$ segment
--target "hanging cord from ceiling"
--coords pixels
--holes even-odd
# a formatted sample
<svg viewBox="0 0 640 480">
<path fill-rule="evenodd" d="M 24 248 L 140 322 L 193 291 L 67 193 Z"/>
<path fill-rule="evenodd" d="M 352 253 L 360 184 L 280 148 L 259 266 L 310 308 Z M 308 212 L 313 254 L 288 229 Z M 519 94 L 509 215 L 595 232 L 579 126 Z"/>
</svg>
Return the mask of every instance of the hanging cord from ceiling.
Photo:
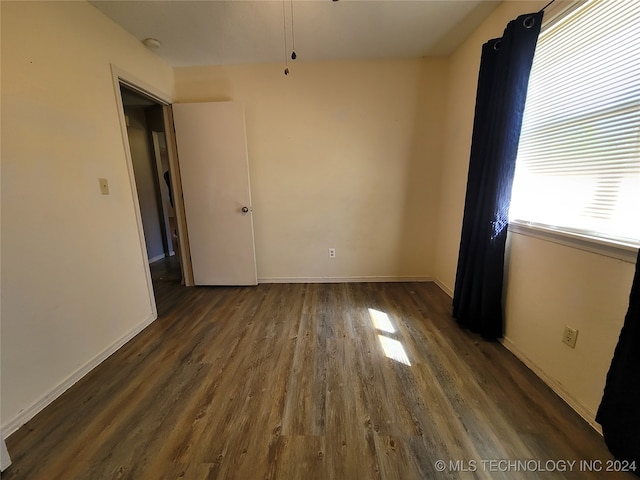
<svg viewBox="0 0 640 480">
<path fill-rule="evenodd" d="M 291 60 L 296 60 L 297 56 L 295 49 L 295 39 L 294 18 L 294 11 L 293 0 L 290 0 L 291 18 L 291 24 L 292 46 Z"/>
<path fill-rule="evenodd" d="M 287 29 L 286 0 L 282 0 L 283 28 L 284 52 L 285 62 L 285 66 L 284 73 L 286 77 L 290 72 L 288 64 L 288 59 L 295 60 L 297 59 L 297 54 L 295 50 L 295 39 L 294 16 L 294 0 L 289 0 L 290 5 L 291 25 L 291 29 L 292 49 L 290 54 L 289 54 L 287 42 Z"/>
<path fill-rule="evenodd" d="M 287 42 L 286 21 L 286 17 L 285 0 L 282 0 L 283 23 L 283 31 L 284 51 L 285 67 L 284 71 L 284 75 L 287 76 L 290 72 L 288 66 L 288 55 Z"/>
</svg>

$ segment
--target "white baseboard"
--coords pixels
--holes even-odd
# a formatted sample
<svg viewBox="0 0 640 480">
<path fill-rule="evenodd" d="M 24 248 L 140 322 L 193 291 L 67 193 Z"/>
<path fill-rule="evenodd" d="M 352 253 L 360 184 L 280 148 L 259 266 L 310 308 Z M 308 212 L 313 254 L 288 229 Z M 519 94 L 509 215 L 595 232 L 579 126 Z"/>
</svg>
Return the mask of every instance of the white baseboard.
<svg viewBox="0 0 640 480">
<path fill-rule="evenodd" d="M 162 253 L 164 254 L 158 255 L 149 259 L 148 261 L 150 264 L 163 259 L 166 257 L 166 254 Z"/>
<path fill-rule="evenodd" d="M 26 408 L 22 410 L 13 418 L 1 427 L 3 439 L 16 431 L 83 377 L 129 341 L 150 324 L 157 318 L 157 314 L 152 314 L 145 319 L 85 364 L 77 369 L 41 398 L 36 401 Z"/>
<path fill-rule="evenodd" d="M 445 292 L 449 297 L 453 298 L 453 290 L 438 279 L 437 278 L 433 280 L 439 288 Z"/>
<path fill-rule="evenodd" d="M 602 431 L 601 426 L 595 420 L 596 413 L 578 401 L 557 381 L 550 377 L 534 362 L 521 352 L 515 344 L 506 337 L 500 340 L 503 346 L 512 353 L 544 382 L 563 400 L 587 422 L 595 430 L 602 435 Z"/>
<path fill-rule="evenodd" d="M 355 283 L 376 282 L 381 283 L 404 282 L 433 282 L 433 277 L 400 277 L 364 276 L 362 277 L 266 277 L 258 278 L 258 283 Z"/>
</svg>

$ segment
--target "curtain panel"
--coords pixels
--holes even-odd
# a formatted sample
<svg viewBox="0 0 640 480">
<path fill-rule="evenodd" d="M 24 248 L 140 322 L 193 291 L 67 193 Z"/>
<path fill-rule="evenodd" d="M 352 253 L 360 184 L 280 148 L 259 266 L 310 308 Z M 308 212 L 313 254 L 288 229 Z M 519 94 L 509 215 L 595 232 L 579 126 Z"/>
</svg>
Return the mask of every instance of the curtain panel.
<svg viewBox="0 0 640 480">
<path fill-rule="evenodd" d="M 640 267 L 640 252 L 639 252 L 629 300 L 629 306 L 610 368 L 607 377 L 603 397 L 596 416 L 596 421 L 601 424 L 605 441 L 609 449 L 617 459 L 629 462 L 628 466 L 636 475 L 640 476 Z"/>
<path fill-rule="evenodd" d="M 543 16 L 543 11 L 519 16 L 507 25 L 502 38 L 492 39 L 483 45 L 477 90 L 473 131 L 463 221 L 453 301 L 453 315 L 459 324 L 490 339 L 500 338 L 503 333 L 502 308 L 502 293 L 505 247 L 508 223 L 508 215 L 515 165 L 530 72 Z"/>
</svg>

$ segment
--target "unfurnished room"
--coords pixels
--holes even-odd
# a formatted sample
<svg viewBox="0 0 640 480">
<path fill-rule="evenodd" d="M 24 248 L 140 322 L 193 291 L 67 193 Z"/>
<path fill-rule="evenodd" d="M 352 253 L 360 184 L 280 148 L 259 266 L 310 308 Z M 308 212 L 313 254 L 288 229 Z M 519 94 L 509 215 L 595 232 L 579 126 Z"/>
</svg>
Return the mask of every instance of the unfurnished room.
<svg viewBox="0 0 640 480">
<path fill-rule="evenodd" d="M 0 1 L 1 40 L 0 411 L 2 479 L 26 479 L 633 479 L 640 475 L 640 215 L 640 3 L 634 0 L 319 0 Z"/>
</svg>

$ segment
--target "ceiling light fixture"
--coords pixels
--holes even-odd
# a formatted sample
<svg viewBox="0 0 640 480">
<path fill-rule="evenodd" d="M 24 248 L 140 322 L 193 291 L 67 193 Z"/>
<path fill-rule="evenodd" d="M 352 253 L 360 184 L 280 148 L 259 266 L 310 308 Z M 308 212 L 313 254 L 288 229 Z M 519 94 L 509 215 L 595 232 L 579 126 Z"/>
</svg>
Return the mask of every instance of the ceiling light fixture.
<svg viewBox="0 0 640 480">
<path fill-rule="evenodd" d="M 145 38 L 142 42 L 146 47 L 153 50 L 157 49 L 161 46 L 161 42 L 158 40 L 154 38 Z"/>
</svg>

